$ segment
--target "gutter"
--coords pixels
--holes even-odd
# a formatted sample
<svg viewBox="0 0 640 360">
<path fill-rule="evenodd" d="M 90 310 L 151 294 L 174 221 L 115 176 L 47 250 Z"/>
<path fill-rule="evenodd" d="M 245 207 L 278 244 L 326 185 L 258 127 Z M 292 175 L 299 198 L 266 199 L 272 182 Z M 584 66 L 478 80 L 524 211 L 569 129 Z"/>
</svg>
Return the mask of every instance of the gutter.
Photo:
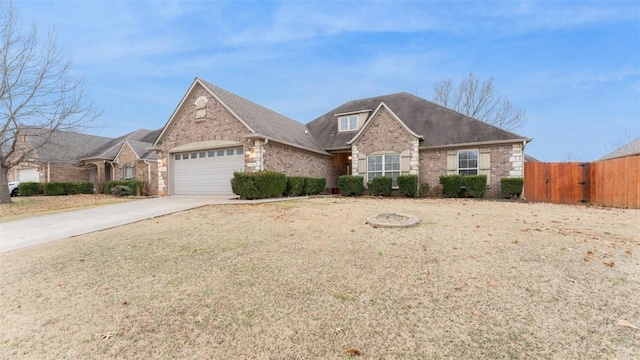
<svg viewBox="0 0 640 360">
<path fill-rule="evenodd" d="M 503 140 L 493 141 L 476 142 L 464 143 L 458 143 L 442 145 L 432 146 L 427 146 L 419 147 L 420 150 L 425 149 L 436 149 L 455 148 L 476 146 L 487 145 L 493 145 L 506 144 L 513 143 L 521 141 L 525 144 L 532 141 L 532 138 L 526 138 L 524 139 Z"/>
<path fill-rule="evenodd" d="M 270 139 L 273 142 L 300 149 L 315 153 L 326 156 L 330 156 L 332 155 L 323 150 L 312 149 L 305 146 L 300 145 L 277 139 L 257 133 L 251 133 L 244 135 L 244 139 L 264 139 L 266 145 Z"/>
</svg>

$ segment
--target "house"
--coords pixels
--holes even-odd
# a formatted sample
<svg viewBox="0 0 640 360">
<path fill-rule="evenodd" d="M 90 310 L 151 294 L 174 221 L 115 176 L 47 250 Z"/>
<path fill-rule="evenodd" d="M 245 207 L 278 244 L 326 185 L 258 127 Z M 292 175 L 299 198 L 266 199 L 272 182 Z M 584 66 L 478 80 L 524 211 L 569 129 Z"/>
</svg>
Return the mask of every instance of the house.
<svg viewBox="0 0 640 360">
<path fill-rule="evenodd" d="M 407 93 L 400 93 L 351 101 L 339 106 L 305 125 L 284 116 L 196 77 L 153 144 L 153 150 L 158 151 L 158 191 L 159 195 L 210 194 L 231 195 L 230 181 L 234 171 L 251 172 L 265 170 L 279 171 L 291 176 L 326 177 L 328 188 L 337 186 L 337 177 L 344 174 L 363 175 L 366 182 L 376 176 L 418 175 L 421 183 L 437 184 L 441 174 L 485 174 L 488 178 L 487 196 L 497 197 L 500 193 L 500 177 L 523 177 L 524 148 L 531 139 L 500 129 Z"/>
<path fill-rule="evenodd" d="M 158 160 L 156 152 L 148 150 L 162 129 L 153 130 L 140 129 L 109 141 L 84 154 L 80 159 L 85 167 L 90 169 L 90 181 L 94 182 L 97 192 L 102 192 L 105 183 L 111 180 L 120 180 L 137 179 L 142 181 L 144 185 L 144 192 L 149 195 L 157 195 Z"/>
<path fill-rule="evenodd" d="M 58 130 L 51 132 L 36 128 L 27 128 L 20 130 L 16 140 L 17 148 L 32 153 L 26 160 L 9 170 L 9 180 L 24 182 L 67 182 L 90 181 L 94 183 L 97 192 L 101 192 L 105 183 L 110 180 L 137 178 L 144 182 L 148 194 L 157 194 L 157 154 L 148 150 L 159 133 L 160 129 L 153 131 L 141 129 L 115 139 L 111 138 Z"/>
<path fill-rule="evenodd" d="M 608 154 L 605 155 L 597 160 L 599 161 L 620 158 L 635 155 L 640 155 L 640 137 L 624 145 Z"/>
</svg>

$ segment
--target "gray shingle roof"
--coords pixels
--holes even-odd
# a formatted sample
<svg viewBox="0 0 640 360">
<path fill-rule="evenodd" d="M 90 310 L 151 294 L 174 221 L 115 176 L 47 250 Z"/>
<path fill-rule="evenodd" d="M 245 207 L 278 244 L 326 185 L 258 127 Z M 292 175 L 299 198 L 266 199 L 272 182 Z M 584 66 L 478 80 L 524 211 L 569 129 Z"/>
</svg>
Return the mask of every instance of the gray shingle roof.
<svg viewBox="0 0 640 360">
<path fill-rule="evenodd" d="M 113 160 L 121 148 L 125 141 L 129 141 L 139 157 L 143 158 L 147 157 L 151 159 L 148 153 L 145 149 L 150 147 L 162 129 L 154 130 L 140 129 L 135 131 L 113 139 L 99 146 L 84 154 L 80 159 L 98 159 Z M 153 159 L 157 158 L 154 152 Z M 132 144 L 136 142 L 136 147 Z"/>
<path fill-rule="evenodd" d="M 273 139 L 283 141 L 290 144 L 317 151 L 324 152 L 313 137 L 309 133 L 307 127 L 303 124 L 232 93 L 209 83 L 201 79 L 197 79 L 223 102 L 255 132 Z"/>
<path fill-rule="evenodd" d="M 640 154 L 640 137 L 606 155 L 600 158 L 599 160 L 604 160 L 618 158 L 632 155 L 636 155 Z"/>
<path fill-rule="evenodd" d="M 382 101 L 414 132 L 425 137 L 421 146 L 439 146 L 496 141 L 529 141 L 530 139 L 485 123 L 405 92 L 387 95 L 350 101 L 332 110 L 310 122 L 307 126 L 319 144 L 325 149 L 336 149 L 349 148 L 347 142 L 353 138 L 357 132 L 346 132 L 338 133 L 336 114 L 347 113 L 370 109 L 376 109 Z"/>
<path fill-rule="evenodd" d="M 23 128 L 26 134 L 28 139 L 36 151 L 37 157 L 42 161 L 48 161 L 72 163 L 78 162 L 86 153 L 111 141 L 111 138 L 65 131 L 57 131 L 51 132 L 38 128 Z"/>
</svg>

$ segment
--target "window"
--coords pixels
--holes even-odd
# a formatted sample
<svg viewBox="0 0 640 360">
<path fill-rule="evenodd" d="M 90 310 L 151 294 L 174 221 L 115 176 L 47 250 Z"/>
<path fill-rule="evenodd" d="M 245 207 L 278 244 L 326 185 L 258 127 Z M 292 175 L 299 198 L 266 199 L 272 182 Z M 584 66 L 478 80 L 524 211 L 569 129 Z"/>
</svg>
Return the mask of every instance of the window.
<svg viewBox="0 0 640 360">
<path fill-rule="evenodd" d="M 458 174 L 463 175 L 478 175 L 478 150 L 462 150 L 458 152 Z"/>
<path fill-rule="evenodd" d="M 198 153 L 191 153 L 191 159 L 196 159 L 198 157 Z"/>
<path fill-rule="evenodd" d="M 357 130 L 357 118 L 356 114 L 351 116 L 347 116 L 339 117 L 339 131 L 353 131 Z"/>
<path fill-rule="evenodd" d="M 234 149 L 227 149 L 226 155 L 227 154 L 229 156 L 234 155 Z"/>
<path fill-rule="evenodd" d="M 199 158 L 205 158 L 206 156 L 206 152 L 200 152 L 199 154 Z"/>
<path fill-rule="evenodd" d="M 208 157 L 214 157 L 215 155 L 215 151 L 211 150 L 209 151 L 208 152 Z"/>
<path fill-rule="evenodd" d="M 237 148 L 236 153 L 238 155 L 242 155 L 244 153 L 243 148 Z"/>
<path fill-rule="evenodd" d="M 123 169 L 123 175 L 124 179 L 129 179 L 134 178 L 134 170 L 135 168 L 131 166 L 124 166 Z"/>
<path fill-rule="evenodd" d="M 224 156 L 225 151 L 223 150 L 217 150 L 217 156 Z"/>
<path fill-rule="evenodd" d="M 397 178 L 400 174 L 400 154 L 386 154 L 384 155 L 372 155 L 368 156 L 367 178 L 369 181 L 376 177 L 380 176 L 393 177 L 392 187 L 397 187 Z"/>
<path fill-rule="evenodd" d="M 189 159 L 189 154 L 183 154 L 182 157 L 184 159 Z"/>
<path fill-rule="evenodd" d="M 175 160 L 181 160 L 181 158 L 182 158 L 180 154 L 176 154 L 174 157 Z"/>
</svg>

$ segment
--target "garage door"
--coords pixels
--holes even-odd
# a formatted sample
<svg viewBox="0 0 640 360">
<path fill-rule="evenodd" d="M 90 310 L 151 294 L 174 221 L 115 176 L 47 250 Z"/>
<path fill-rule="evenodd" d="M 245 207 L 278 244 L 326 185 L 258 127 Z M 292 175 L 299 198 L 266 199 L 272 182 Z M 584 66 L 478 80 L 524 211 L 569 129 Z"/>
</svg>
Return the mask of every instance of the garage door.
<svg viewBox="0 0 640 360">
<path fill-rule="evenodd" d="M 17 170 L 17 181 L 22 182 L 39 182 L 39 173 L 37 168 L 29 168 L 25 169 L 21 169 Z"/>
<path fill-rule="evenodd" d="M 173 172 L 173 194 L 178 195 L 232 195 L 230 181 L 233 177 L 234 171 L 243 171 L 244 167 L 243 147 L 234 147 L 231 148 L 204 150 L 176 153 L 172 154 Z"/>
</svg>

